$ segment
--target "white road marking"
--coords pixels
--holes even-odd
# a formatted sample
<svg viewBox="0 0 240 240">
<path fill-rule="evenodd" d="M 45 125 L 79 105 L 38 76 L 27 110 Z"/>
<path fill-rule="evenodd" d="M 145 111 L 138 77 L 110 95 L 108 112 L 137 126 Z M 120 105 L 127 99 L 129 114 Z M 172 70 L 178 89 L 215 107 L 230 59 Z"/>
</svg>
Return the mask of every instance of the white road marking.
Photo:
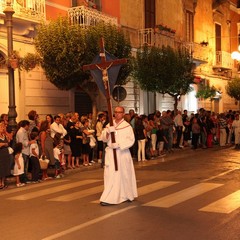
<svg viewBox="0 0 240 240">
<path fill-rule="evenodd" d="M 137 207 L 135 206 L 129 206 L 129 207 L 113 212 L 100 217 L 94 219 L 89 221 L 82 224 L 77 225 L 64 231 L 48 236 L 42 239 L 43 240 L 53 240 L 62 237 L 66 235 L 77 231 L 81 229 L 97 223 L 102 221 L 106 219 L 122 213 L 132 209 Z"/>
<path fill-rule="evenodd" d="M 201 181 L 204 182 L 209 181 L 222 176 L 232 172 L 240 168 L 236 168 L 234 169 L 233 169 L 223 172 L 219 174 L 203 180 Z"/>
<path fill-rule="evenodd" d="M 138 188 L 138 195 L 139 197 L 146 194 L 168 187 L 176 184 L 180 182 L 170 181 L 159 181 L 157 182 L 143 186 Z M 91 203 L 99 203 L 99 200 L 94 200 L 96 201 L 92 201 Z"/>
<path fill-rule="evenodd" d="M 198 184 L 180 191 L 168 195 L 164 197 L 159 198 L 153 201 L 144 204 L 144 206 L 150 206 L 159 207 L 168 208 L 175 205 L 195 197 L 212 190 L 219 187 L 223 185 L 224 184 L 206 183 L 201 183 L 199 184 Z"/>
<path fill-rule="evenodd" d="M 237 191 L 221 199 L 210 204 L 198 210 L 201 211 L 208 212 L 225 213 L 230 213 L 240 207 L 240 190 Z"/>
<path fill-rule="evenodd" d="M 61 183 L 64 182 L 69 182 L 69 180 L 65 180 L 55 181 L 51 180 L 47 180 L 43 182 L 38 184 L 26 184 L 25 186 L 18 188 L 17 187 L 12 189 L 6 189 L 5 191 L 1 191 L 0 194 L 0 196 L 8 195 L 14 193 L 23 192 L 25 190 L 34 189 L 46 186 L 48 186 Z"/>
<path fill-rule="evenodd" d="M 8 198 L 8 199 L 13 200 L 27 200 L 39 197 L 46 195 L 55 193 L 81 186 L 88 184 L 95 183 L 100 181 L 102 180 L 96 180 L 90 179 L 88 180 L 82 180 L 77 182 L 73 182 L 71 183 L 58 186 L 47 189 L 39 190 L 41 191 L 36 191 L 20 195 L 13 197 Z"/>
<path fill-rule="evenodd" d="M 103 185 L 95 187 L 94 187 L 83 190 L 76 192 L 68 194 L 67 194 L 53 198 L 47 200 L 49 201 L 55 201 L 66 202 L 78 199 L 95 194 L 99 193 L 103 191 Z"/>
<path fill-rule="evenodd" d="M 148 185 L 147 185 L 138 188 L 138 194 L 139 196 L 147 194 L 151 192 L 159 190 L 176 184 L 180 182 L 170 181 L 159 181 Z"/>
</svg>

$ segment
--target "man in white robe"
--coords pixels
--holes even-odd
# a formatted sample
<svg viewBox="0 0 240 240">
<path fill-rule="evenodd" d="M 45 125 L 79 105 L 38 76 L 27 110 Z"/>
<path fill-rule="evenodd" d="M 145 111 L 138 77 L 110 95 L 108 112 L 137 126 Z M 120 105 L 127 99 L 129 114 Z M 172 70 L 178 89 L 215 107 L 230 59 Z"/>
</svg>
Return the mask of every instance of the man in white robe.
<svg viewBox="0 0 240 240">
<path fill-rule="evenodd" d="M 104 180 L 104 190 L 100 199 L 101 205 L 105 206 L 111 204 L 119 204 L 126 201 L 133 201 L 137 196 L 137 189 L 135 173 L 133 162 L 129 148 L 134 144 L 135 140 L 134 134 L 131 125 L 124 120 L 124 107 L 115 107 L 115 113 L 114 126 L 107 126 L 102 133 L 102 141 L 107 142 L 107 146 L 105 150 L 105 157 Z M 117 161 L 118 167 L 118 171 L 115 171 L 114 159 L 113 154 L 113 149 L 116 149 Z M 110 133 L 114 131 L 116 143 L 112 143 Z"/>
</svg>

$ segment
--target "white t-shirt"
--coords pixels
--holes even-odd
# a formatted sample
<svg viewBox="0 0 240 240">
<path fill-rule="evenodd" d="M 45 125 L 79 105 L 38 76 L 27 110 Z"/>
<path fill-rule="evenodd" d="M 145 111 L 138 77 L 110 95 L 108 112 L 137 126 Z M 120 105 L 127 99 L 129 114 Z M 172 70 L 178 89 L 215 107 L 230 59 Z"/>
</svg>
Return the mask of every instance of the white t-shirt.
<svg viewBox="0 0 240 240">
<path fill-rule="evenodd" d="M 54 158 L 60 161 L 59 156 L 61 154 L 61 150 L 57 147 L 56 146 L 53 150 L 54 154 Z"/>
<path fill-rule="evenodd" d="M 39 148 L 37 143 L 32 143 L 30 146 L 30 157 L 32 156 L 36 156 L 32 153 L 33 148 L 37 154 L 38 158 L 39 156 Z"/>
</svg>

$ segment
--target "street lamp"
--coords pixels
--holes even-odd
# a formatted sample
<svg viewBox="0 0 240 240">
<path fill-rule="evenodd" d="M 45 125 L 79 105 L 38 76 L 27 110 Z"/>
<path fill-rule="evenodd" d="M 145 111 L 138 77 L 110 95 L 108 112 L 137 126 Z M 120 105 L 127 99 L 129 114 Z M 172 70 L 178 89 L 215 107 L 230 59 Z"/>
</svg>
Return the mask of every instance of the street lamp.
<svg viewBox="0 0 240 240">
<path fill-rule="evenodd" d="M 9 92 L 9 107 L 8 105 L 9 110 L 8 115 L 9 121 L 9 125 L 13 131 L 16 129 L 17 125 L 16 119 L 17 115 L 15 103 L 15 93 L 14 74 L 14 69 L 8 63 L 8 72 Z M 7 31 L 7 35 L 8 55 L 8 59 L 10 59 L 13 52 L 13 24 L 12 17 L 15 12 L 14 11 L 12 7 L 12 1 L 10 0 L 6 0 L 6 7 L 4 11 L 3 11 L 6 16 L 5 20 Z"/>
<path fill-rule="evenodd" d="M 240 44 L 238 47 L 238 51 L 235 51 L 231 53 L 231 58 L 235 60 L 240 61 Z"/>
</svg>

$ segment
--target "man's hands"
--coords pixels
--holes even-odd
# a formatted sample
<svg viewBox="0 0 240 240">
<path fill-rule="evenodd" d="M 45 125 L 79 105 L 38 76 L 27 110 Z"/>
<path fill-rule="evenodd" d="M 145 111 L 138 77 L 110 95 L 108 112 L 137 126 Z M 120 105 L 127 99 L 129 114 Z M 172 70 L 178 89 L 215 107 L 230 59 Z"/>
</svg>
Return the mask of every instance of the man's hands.
<svg viewBox="0 0 240 240">
<path fill-rule="evenodd" d="M 115 149 L 119 148 L 119 144 L 117 143 L 111 143 L 109 146 L 110 148 Z"/>
<path fill-rule="evenodd" d="M 116 130 L 114 126 L 109 126 L 107 129 L 108 134 L 109 133 L 117 131 Z"/>
</svg>

